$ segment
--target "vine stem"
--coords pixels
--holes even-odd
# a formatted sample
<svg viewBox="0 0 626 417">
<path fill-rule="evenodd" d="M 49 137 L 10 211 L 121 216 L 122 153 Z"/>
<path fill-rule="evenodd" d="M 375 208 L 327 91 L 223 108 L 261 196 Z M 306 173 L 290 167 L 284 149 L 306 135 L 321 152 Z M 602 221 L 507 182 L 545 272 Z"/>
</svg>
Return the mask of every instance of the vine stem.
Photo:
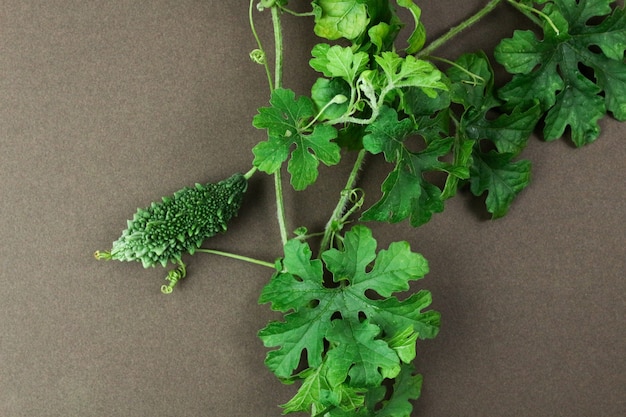
<svg viewBox="0 0 626 417">
<path fill-rule="evenodd" d="M 282 84 L 283 62 L 283 38 L 280 15 L 280 11 L 277 5 L 271 6 L 271 12 L 274 35 L 275 51 L 274 84 L 274 88 L 281 88 Z M 277 217 L 281 239 L 283 246 L 287 243 L 288 239 L 284 201 L 282 188 L 282 178 L 281 171 L 279 168 L 274 174 L 275 193 Z"/>
<path fill-rule="evenodd" d="M 503 0 L 491 0 L 481 9 L 476 13 L 468 18 L 458 25 L 453 27 L 443 35 L 433 41 L 416 55 L 422 57 L 430 55 L 438 48 L 462 32 L 476 23 L 498 6 Z"/>
<path fill-rule="evenodd" d="M 270 268 L 275 269 L 275 265 L 272 263 L 253 258 L 245 256 L 232 253 L 209 249 L 196 249 L 196 252 L 198 252 L 216 255 L 235 259 L 258 265 L 264 266 Z"/>
<path fill-rule="evenodd" d="M 271 13 L 274 33 L 275 47 L 275 53 L 274 84 L 275 88 L 281 88 L 282 84 L 283 62 L 283 38 L 281 22 L 280 15 L 280 11 L 278 6 L 274 5 L 271 9 Z"/>
<path fill-rule="evenodd" d="M 350 192 L 354 187 L 356 183 L 358 173 L 362 166 L 365 158 L 366 153 L 365 149 L 361 149 L 358 154 L 345 186 L 341 193 L 341 197 L 330 218 L 326 225 L 320 248 L 320 253 L 329 247 L 331 236 L 336 232 L 335 225 L 337 221 L 341 220 L 343 214 L 350 198 Z"/>
</svg>

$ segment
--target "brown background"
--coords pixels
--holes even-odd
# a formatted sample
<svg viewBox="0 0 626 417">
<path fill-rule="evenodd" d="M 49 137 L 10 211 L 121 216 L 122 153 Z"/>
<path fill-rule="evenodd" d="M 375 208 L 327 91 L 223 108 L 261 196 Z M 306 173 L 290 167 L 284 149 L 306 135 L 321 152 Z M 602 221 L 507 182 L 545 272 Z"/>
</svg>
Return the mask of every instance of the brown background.
<svg viewBox="0 0 626 417">
<path fill-rule="evenodd" d="M 8 0 L 0 1 L 0 233 L 0 416 L 16 416 L 276 416 L 297 387 L 281 385 L 262 365 L 266 350 L 255 335 L 275 315 L 255 302 L 270 273 L 269 269 L 202 254 L 189 259 L 190 276 L 168 297 L 159 293 L 163 269 L 144 270 L 139 264 L 94 261 L 94 249 L 108 249 L 136 208 L 194 182 L 214 181 L 251 166 L 251 147 L 265 136 L 251 126 L 252 116 L 269 100 L 264 71 L 247 57 L 255 45 L 247 25 L 247 1 L 177 0 L 136 1 Z M 602 138 L 584 149 L 573 149 L 567 141 L 547 143 L 534 139 L 523 155 L 534 163 L 534 183 L 520 195 L 507 218 L 491 222 L 467 192 L 459 194 L 430 224 L 414 231 L 406 225 L 372 225 L 381 248 L 393 240 L 406 239 L 430 260 L 431 273 L 413 287 L 430 289 L 444 322 L 438 338 L 419 343 L 418 367 L 425 377 L 424 391 L 412 415 L 428 417 L 475 416 L 491 417 L 592 416 L 626 416 L 626 254 L 624 233 L 626 181 L 626 126 L 606 117 L 601 123 Z M 246 205 L 227 235 L 216 237 L 209 246 L 271 260 L 281 254 L 273 213 L 272 179 L 258 174 L 252 181 Z M 349 170 L 349 164 L 322 171 L 320 182 L 305 193 L 286 192 L 290 227 L 320 228 L 330 213 Z M 314 39 L 310 20 L 285 17 L 286 61 L 285 86 L 306 94 L 316 75 L 306 66 Z M 452 60 L 461 52 L 492 47 L 515 28 L 530 25 L 505 4 L 473 29 L 437 53 Z M 422 1 L 423 17 L 431 39 L 479 8 L 484 1 Z M 361 180 L 372 200 L 389 168 L 373 158 Z M 258 30 L 271 50 L 269 14 L 257 14 Z M 306 11 L 309 2 L 293 2 L 295 8 Z"/>
</svg>

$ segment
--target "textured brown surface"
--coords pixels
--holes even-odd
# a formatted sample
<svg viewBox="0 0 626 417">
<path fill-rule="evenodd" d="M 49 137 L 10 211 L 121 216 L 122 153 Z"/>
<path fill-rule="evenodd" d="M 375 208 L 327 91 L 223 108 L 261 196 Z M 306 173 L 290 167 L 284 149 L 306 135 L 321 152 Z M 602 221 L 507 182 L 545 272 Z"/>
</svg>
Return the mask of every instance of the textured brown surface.
<svg viewBox="0 0 626 417">
<path fill-rule="evenodd" d="M 267 103 L 268 92 L 263 71 L 247 58 L 255 45 L 248 28 L 246 1 L 174 0 L 135 1 L 7 0 L 0 3 L 0 232 L 0 315 L 0 416 L 195 416 L 238 417 L 279 415 L 278 404 L 286 401 L 297 387 L 281 385 L 263 366 L 265 350 L 255 334 L 275 315 L 255 301 L 268 276 L 268 269 L 201 254 L 192 259 L 189 278 L 170 296 L 159 294 L 163 269 L 143 270 L 139 264 L 95 262 L 92 251 L 109 247 L 136 208 L 194 182 L 214 181 L 251 166 L 251 147 L 264 136 L 249 123 L 257 108 Z M 505 219 L 490 222 L 466 192 L 457 197 L 428 226 L 412 231 L 405 225 L 372 225 L 381 247 L 396 239 L 406 239 L 430 260 L 431 272 L 416 288 L 430 288 L 444 324 L 437 339 L 420 343 L 418 366 L 426 381 L 413 416 L 618 417 L 626 413 L 626 245 L 624 224 L 626 220 L 626 125 L 605 118 L 601 140 L 580 150 L 563 141 L 548 143 L 533 140 L 523 155 L 534 162 L 534 179 Z M 247 205 L 227 235 L 216 237 L 210 246 L 271 260 L 281 254 L 273 216 L 273 183 L 261 174 L 253 179 Z M 320 227 L 328 216 L 350 167 L 323 168 L 320 182 L 305 193 L 286 195 L 290 226 Z M 314 40 L 309 21 L 286 18 L 286 86 L 305 93 L 315 77 L 305 66 Z M 528 26 L 504 5 L 485 20 L 485 27 L 471 31 L 438 52 L 448 58 L 479 47 L 491 48 L 516 25 Z M 483 1 L 422 1 L 424 20 L 432 38 L 477 9 Z M 363 185 L 373 197 L 388 168 L 374 160 L 363 175 Z M 271 36 L 268 14 L 257 16 L 258 29 L 269 47 Z"/>
</svg>

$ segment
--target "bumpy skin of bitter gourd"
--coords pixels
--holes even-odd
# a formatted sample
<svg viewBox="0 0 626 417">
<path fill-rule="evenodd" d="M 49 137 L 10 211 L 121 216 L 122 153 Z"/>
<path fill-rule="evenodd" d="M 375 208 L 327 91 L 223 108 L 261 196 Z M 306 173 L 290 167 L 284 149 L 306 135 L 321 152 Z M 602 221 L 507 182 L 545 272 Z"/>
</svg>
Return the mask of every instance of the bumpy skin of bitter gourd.
<svg viewBox="0 0 626 417">
<path fill-rule="evenodd" d="M 128 220 L 128 227 L 113 244 L 109 258 L 124 261 L 140 261 L 145 269 L 160 264 L 165 267 L 168 262 L 180 263 L 182 254 L 187 253 L 193 254 L 202 244 L 204 240 L 226 230 L 228 221 L 237 214 L 247 187 L 247 180 L 243 174 L 238 173 L 218 183 L 198 184 L 193 187 L 187 187 L 178 191 L 172 196 L 162 198 L 162 202 L 154 202 L 148 207 L 137 211 L 132 220 Z"/>
</svg>

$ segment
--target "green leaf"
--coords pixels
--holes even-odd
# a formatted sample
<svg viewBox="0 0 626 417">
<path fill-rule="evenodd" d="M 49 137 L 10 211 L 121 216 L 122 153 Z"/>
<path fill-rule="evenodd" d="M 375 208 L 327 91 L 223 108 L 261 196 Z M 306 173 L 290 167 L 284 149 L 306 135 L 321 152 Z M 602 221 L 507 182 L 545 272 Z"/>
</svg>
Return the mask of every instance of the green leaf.
<svg viewBox="0 0 626 417">
<path fill-rule="evenodd" d="M 335 77 L 342 78 L 352 86 L 357 77 L 362 71 L 366 69 L 369 59 L 368 53 L 360 52 L 354 53 L 350 48 L 337 45 L 331 46 L 327 44 L 318 44 L 313 47 L 312 54 L 314 58 L 310 60 L 310 66 L 317 71 L 322 73 L 327 77 Z"/>
<path fill-rule="evenodd" d="M 384 153 L 385 159 L 389 162 L 395 161 L 397 157 L 398 152 L 402 150 L 403 142 L 411 135 L 415 133 L 414 123 L 407 118 L 398 121 L 398 113 L 392 108 L 384 106 L 376 120 L 365 129 L 367 133 L 363 138 L 363 144 L 365 149 L 374 154 Z"/>
<path fill-rule="evenodd" d="M 400 361 L 396 352 L 383 340 L 375 339 L 380 333 L 380 327 L 367 321 L 349 320 L 342 319 L 333 321 L 326 334 L 326 339 L 334 345 L 327 355 L 327 379 L 331 386 L 336 386 L 344 382 L 349 377 L 349 384 L 354 387 L 368 387 L 380 385 L 384 378 L 394 378 L 400 371 Z"/>
<path fill-rule="evenodd" d="M 424 130 L 423 122 L 428 124 L 427 119 L 433 120 L 440 117 L 443 110 L 446 115 L 451 102 L 450 97 L 450 93 L 446 90 L 440 90 L 436 97 L 430 97 L 419 88 L 413 87 L 402 89 L 401 104 L 399 109 L 416 118 L 418 131 Z M 438 132 L 447 131 L 447 125 L 448 119 L 446 116 L 441 122 L 441 128 L 438 129 Z"/>
<path fill-rule="evenodd" d="M 344 115 L 349 109 L 350 104 L 347 100 L 343 103 L 337 103 L 329 104 L 336 96 L 341 95 L 349 97 L 351 93 L 351 88 L 344 80 L 336 78 L 332 79 L 322 78 L 318 78 L 312 87 L 311 92 L 311 97 L 320 111 L 323 109 L 321 117 L 322 120 L 329 120 L 338 118 Z"/>
<path fill-rule="evenodd" d="M 392 49 L 395 38 L 396 39 L 397 35 L 401 28 L 401 25 L 397 24 L 390 24 L 383 22 L 381 22 L 368 29 L 368 35 L 372 43 L 375 47 L 375 54 L 379 54 L 383 51 Z"/>
<path fill-rule="evenodd" d="M 313 404 L 317 409 L 323 409 L 329 406 L 337 404 L 337 400 L 327 394 L 331 392 L 331 388 L 322 372 L 325 371 L 325 367 L 321 366 L 315 369 L 309 369 L 304 374 L 305 377 L 295 396 L 291 398 L 288 402 L 282 405 L 284 414 L 301 411 L 308 412 Z"/>
<path fill-rule="evenodd" d="M 396 351 L 401 361 L 405 363 L 409 363 L 415 359 L 416 355 L 416 343 L 418 336 L 410 326 L 406 329 L 398 333 L 388 341 L 390 347 Z"/>
<path fill-rule="evenodd" d="M 504 216 L 507 212 L 513 200 L 530 182 L 530 162 L 526 160 L 522 160 L 515 162 L 510 162 L 515 155 L 509 154 L 501 154 L 493 151 L 487 153 L 475 152 L 474 154 L 472 167 L 470 173 L 470 187 L 473 194 L 479 196 L 485 192 L 489 192 L 486 199 L 487 210 L 492 214 L 494 219 Z"/>
<path fill-rule="evenodd" d="M 420 22 L 421 14 L 421 9 L 411 0 L 397 0 L 398 5 L 408 9 L 411 13 L 415 22 L 415 27 L 408 39 L 409 46 L 405 49 L 407 54 L 414 54 L 420 50 L 424 45 L 426 38 L 426 33 L 424 25 Z"/>
<path fill-rule="evenodd" d="M 472 108 L 479 109 L 488 109 L 496 106 L 500 103 L 493 95 L 493 85 L 494 73 L 490 63 L 485 53 L 481 51 L 476 53 L 466 54 L 461 55 L 447 71 L 447 74 L 451 83 L 450 88 L 450 92 L 451 100 L 462 105 L 466 109 Z"/>
<path fill-rule="evenodd" d="M 515 155 L 519 154 L 526 146 L 529 138 L 533 131 L 542 113 L 538 104 L 525 111 L 515 107 L 511 114 L 502 114 L 495 119 L 486 119 L 486 112 L 481 112 L 477 114 L 470 112 L 464 116 L 462 129 L 467 137 L 472 140 L 486 139 L 494 143 L 497 149 L 501 153 L 509 153 Z"/>
<path fill-rule="evenodd" d="M 291 183 L 296 190 L 302 190 L 316 181 L 318 174 L 318 166 L 320 161 L 327 165 L 336 165 L 340 159 L 340 147 L 333 141 L 337 136 L 337 130 L 330 126 L 317 124 L 312 130 L 306 126 L 316 113 L 315 105 L 312 100 L 306 97 L 299 97 L 296 101 L 294 91 L 287 89 L 276 89 L 272 94 L 270 101 L 271 107 L 260 108 L 258 113 L 253 120 L 254 127 L 268 130 L 268 140 L 258 144 L 252 149 L 255 156 L 254 165 L 264 172 L 273 173 L 279 169 L 291 152 L 291 158 L 288 164 L 288 170 L 291 175 Z"/>
<path fill-rule="evenodd" d="M 370 20 L 367 10 L 367 6 L 363 0 L 316 0 L 312 2 L 315 15 L 315 22 L 314 31 L 317 36 L 331 40 L 336 40 L 342 38 L 353 40 L 363 34 L 366 30 Z"/>
<path fill-rule="evenodd" d="M 340 251 L 334 248 L 321 254 L 328 270 L 332 272 L 334 281 L 341 285 L 325 286 L 321 261 L 311 259 L 311 250 L 306 243 L 295 240 L 288 241 L 284 248 L 285 254 L 281 270 L 276 272 L 260 296 L 260 303 L 271 302 L 273 309 L 288 313 L 283 321 L 272 321 L 258 333 L 266 347 L 280 347 L 267 353 L 266 364 L 279 378 L 290 378 L 300 362 L 302 353 L 306 351 L 306 362 L 309 367 L 315 368 L 321 365 L 325 342 L 340 339 L 331 329 L 346 325 L 340 324 L 336 320 L 347 320 L 354 330 L 352 337 L 359 341 L 371 338 L 373 326 L 378 328 L 377 333 L 389 338 L 410 327 L 422 338 L 431 338 L 436 335 L 439 323 L 439 314 L 432 312 L 422 312 L 430 303 L 430 293 L 421 291 L 401 301 L 393 296 L 381 299 L 370 299 L 368 291 L 374 291 L 383 296 L 390 293 L 407 289 L 409 281 L 422 278 L 428 271 L 427 263 L 421 255 L 411 252 L 407 242 L 397 242 L 376 255 L 376 243 L 367 227 L 356 226 L 344 235 L 345 247 Z M 358 381 L 373 381 L 371 374 L 360 369 L 355 371 L 354 377 Z M 394 365 L 385 361 L 379 375 L 390 375 L 397 371 Z M 342 383 L 337 374 L 332 375 L 333 386 Z M 361 363 L 359 357 L 352 357 L 353 364 Z M 363 320 L 367 320 L 367 326 L 359 325 Z M 337 312 L 341 318 L 335 318 Z M 381 341 L 385 338 L 375 338 Z"/>
<path fill-rule="evenodd" d="M 418 374 L 414 374 L 415 370 L 413 365 L 409 364 L 403 364 L 400 372 L 393 385 L 393 391 L 389 399 L 382 402 L 382 408 L 375 412 L 374 417 L 409 417 L 413 409 L 411 401 L 418 399 L 421 394 L 422 380 L 422 376 Z"/>
<path fill-rule="evenodd" d="M 462 117 L 459 129 L 461 134 L 467 139 L 477 141 L 483 139 L 487 139 L 494 143 L 499 152 L 518 154 L 525 148 L 529 138 L 541 116 L 541 107 L 536 103 L 526 109 L 519 107 L 514 107 L 510 114 L 503 113 L 495 119 L 489 114 L 499 107 L 501 103 L 494 95 L 493 86 L 493 70 L 486 55 L 482 52 L 462 55 L 447 72 L 451 82 L 452 100 L 462 105 L 465 110 Z"/>
<path fill-rule="evenodd" d="M 284 414 L 299 411 L 306 412 L 310 412 L 313 406 L 317 410 L 322 410 L 328 408 L 337 407 L 341 410 L 352 411 L 362 406 L 365 398 L 361 390 L 350 387 L 345 384 L 340 384 L 334 387 L 329 384 L 326 375 L 328 369 L 326 362 L 319 367 L 315 368 L 309 368 L 298 376 L 304 379 L 301 386 L 294 397 L 288 402 L 282 406 L 284 410 Z"/>
<path fill-rule="evenodd" d="M 511 81 L 500 89 L 500 95 L 510 108 L 520 106 L 527 108 L 533 106 L 534 100 L 539 100 L 543 111 L 547 111 L 543 133 L 546 140 L 553 140 L 562 136 L 568 127 L 571 131 L 571 139 L 577 147 L 595 141 L 600 131 L 598 120 L 609 111 L 619 120 L 626 120 L 626 65 L 623 60 L 626 43 L 626 14 L 623 8 L 618 7 L 611 11 L 610 0 L 579 1 L 567 0 L 547 1 L 542 11 L 551 21 L 544 24 L 544 35 L 541 41 L 531 31 L 516 31 L 511 39 L 505 39 L 496 48 L 495 57 L 507 70 L 515 75 Z M 558 28 L 558 33 L 551 27 L 550 22 Z"/>
<path fill-rule="evenodd" d="M 468 139 L 463 135 L 459 135 L 454 138 L 453 153 L 453 165 L 461 167 L 470 167 L 472 159 L 471 158 L 476 142 Z M 443 201 L 456 195 L 460 180 L 466 179 L 467 176 L 452 174 L 447 177 L 444 188 L 441 195 Z"/>
<path fill-rule="evenodd" d="M 410 55 L 403 58 L 394 52 L 388 51 L 374 57 L 384 74 L 384 79 L 381 83 L 383 91 L 388 90 L 410 87 L 417 87 L 423 90 L 429 97 L 433 98 L 437 96 L 437 90 L 447 90 L 447 85 L 442 80 L 442 74 L 430 63 L 416 58 Z"/>
<path fill-rule="evenodd" d="M 413 131 L 412 123 L 407 119 L 398 120 L 397 113 L 391 108 L 383 107 L 379 116 L 367 129 L 367 134 L 363 139 L 364 148 L 373 153 L 384 153 L 386 160 L 395 163 L 394 169 L 384 181 L 381 188 L 383 195 L 379 201 L 363 213 L 361 221 L 383 221 L 395 223 L 410 217 L 411 225 L 418 226 L 427 222 L 434 213 L 443 211 L 443 202 L 440 189 L 424 179 L 424 173 L 430 171 L 443 171 L 465 178 L 469 176 L 468 167 L 455 167 L 438 159 L 450 153 L 453 141 L 452 137 L 433 139 L 424 150 L 415 152 L 407 148 L 406 140 Z"/>
</svg>

